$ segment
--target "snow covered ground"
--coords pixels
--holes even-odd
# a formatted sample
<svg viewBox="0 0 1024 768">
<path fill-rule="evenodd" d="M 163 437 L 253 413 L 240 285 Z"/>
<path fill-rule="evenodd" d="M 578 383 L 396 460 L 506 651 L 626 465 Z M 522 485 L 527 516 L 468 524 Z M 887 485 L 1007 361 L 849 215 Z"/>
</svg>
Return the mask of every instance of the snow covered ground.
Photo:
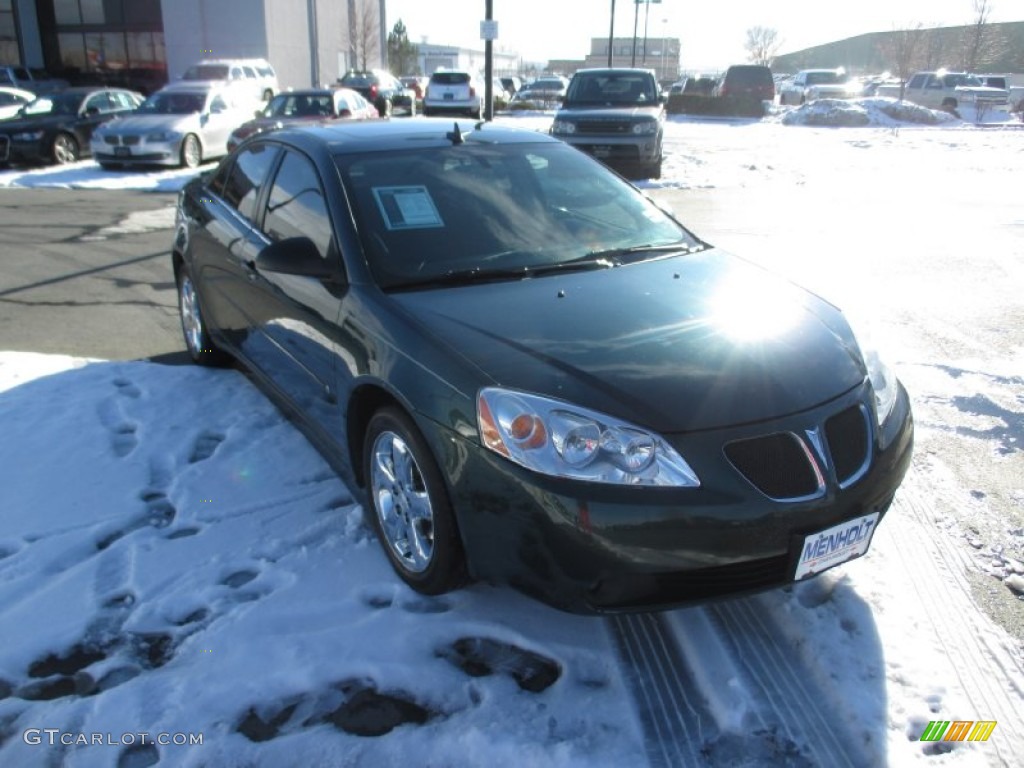
<svg viewBox="0 0 1024 768">
<path fill-rule="evenodd" d="M 683 200 L 694 189 L 767 204 L 735 211 L 736 229 L 722 231 L 719 243 L 795 276 L 860 315 L 872 316 L 914 402 L 918 439 L 914 466 L 866 557 L 791 589 L 653 616 L 597 618 L 564 615 L 503 588 L 478 585 L 437 599 L 418 596 L 397 581 L 343 485 L 299 434 L 239 372 L 0 352 L 0 764 L 88 766 L 277 766 L 304 765 L 431 766 L 739 766 L 1016 765 L 1024 749 L 1024 669 L 1019 590 L 1024 575 L 1024 217 L 1018 204 L 1024 132 L 952 121 L 928 128 L 875 117 L 867 127 L 834 129 L 786 125 L 781 117 L 764 121 L 670 121 L 664 179 L 642 184 L 654 196 Z M 191 174 L 104 173 L 86 161 L 70 169 L 0 172 L 0 186 L 109 186 L 169 190 Z M 919 741 L 932 720 L 998 722 L 987 743 Z M 543 130 L 550 114 L 505 119 Z M 866 221 L 854 203 L 867 197 L 878 214 Z M 769 243 L 750 234 L 759 228 L 788 233 Z"/>
</svg>

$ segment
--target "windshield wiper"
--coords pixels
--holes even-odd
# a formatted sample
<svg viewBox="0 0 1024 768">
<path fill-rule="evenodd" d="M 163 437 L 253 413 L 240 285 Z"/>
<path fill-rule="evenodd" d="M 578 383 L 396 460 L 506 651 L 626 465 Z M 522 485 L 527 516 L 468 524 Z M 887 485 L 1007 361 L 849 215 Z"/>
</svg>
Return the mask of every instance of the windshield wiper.
<svg viewBox="0 0 1024 768">
<path fill-rule="evenodd" d="M 618 265 L 606 257 L 589 255 L 568 261 L 541 265 L 512 268 L 473 268 L 465 270 L 452 270 L 443 274 L 421 280 L 402 283 L 389 286 L 389 290 L 403 290 L 427 287 L 452 286 L 496 281 L 519 280 L 562 272 L 581 271 L 610 268 Z"/>
<path fill-rule="evenodd" d="M 702 243 L 675 243 L 673 244 L 646 244 L 627 247 L 602 250 L 589 253 L 586 257 L 599 259 L 613 257 L 617 259 L 636 254 L 665 253 L 693 253 L 706 249 Z"/>
</svg>

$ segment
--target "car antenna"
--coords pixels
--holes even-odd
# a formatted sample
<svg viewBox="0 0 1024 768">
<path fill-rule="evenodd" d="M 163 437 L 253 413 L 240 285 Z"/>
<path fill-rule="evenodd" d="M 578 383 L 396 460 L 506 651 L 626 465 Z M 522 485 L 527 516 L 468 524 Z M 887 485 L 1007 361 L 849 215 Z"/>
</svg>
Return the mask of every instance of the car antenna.
<svg viewBox="0 0 1024 768">
<path fill-rule="evenodd" d="M 455 145 L 459 145 L 465 142 L 457 120 L 454 124 L 454 131 L 446 133 L 446 138 L 450 140 Z"/>
</svg>

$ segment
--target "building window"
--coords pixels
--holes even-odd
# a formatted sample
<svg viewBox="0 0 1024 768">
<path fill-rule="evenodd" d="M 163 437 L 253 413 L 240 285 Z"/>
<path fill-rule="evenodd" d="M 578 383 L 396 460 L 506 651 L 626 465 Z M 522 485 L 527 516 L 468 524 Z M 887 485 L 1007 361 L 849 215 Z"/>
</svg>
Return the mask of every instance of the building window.
<svg viewBox="0 0 1024 768">
<path fill-rule="evenodd" d="M 63 70 L 61 74 L 76 84 L 101 83 L 124 86 L 149 93 L 166 82 L 166 57 L 160 12 L 160 0 L 39 0 L 41 5 L 45 2 L 52 3 L 53 16 L 40 12 L 41 29 L 48 66 Z"/>
<path fill-rule="evenodd" d="M 82 23 L 82 19 L 79 6 L 78 0 L 53 0 L 55 20 L 58 25 L 77 25 Z"/>
<path fill-rule="evenodd" d="M 0 62 L 15 64 L 22 61 L 13 5 L 14 0 L 0 0 Z"/>
</svg>

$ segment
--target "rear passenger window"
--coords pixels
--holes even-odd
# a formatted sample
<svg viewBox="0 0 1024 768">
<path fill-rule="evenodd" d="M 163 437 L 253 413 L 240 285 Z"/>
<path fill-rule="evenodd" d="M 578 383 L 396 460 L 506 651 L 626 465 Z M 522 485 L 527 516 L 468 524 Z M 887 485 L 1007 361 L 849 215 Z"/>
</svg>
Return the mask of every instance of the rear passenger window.
<svg viewBox="0 0 1024 768">
<path fill-rule="evenodd" d="M 278 153 L 278 149 L 273 145 L 259 144 L 240 151 L 229 173 L 223 181 L 222 189 L 217 177 L 211 185 L 211 189 L 221 194 L 226 203 L 235 208 L 239 214 L 251 222 L 254 221 L 255 205 L 261 189 L 266 181 L 268 173 Z"/>
<path fill-rule="evenodd" d="M 297 237 L 309 237 L 316 245 L 321 256 L 326 259 L 329 249 L 332 233 L 325 197 L 315 168 L 308 159 L 294 152 L 288 151 L 281 165 L 271 189 L 262 230 L 272 242 Z"/>
</svg>

